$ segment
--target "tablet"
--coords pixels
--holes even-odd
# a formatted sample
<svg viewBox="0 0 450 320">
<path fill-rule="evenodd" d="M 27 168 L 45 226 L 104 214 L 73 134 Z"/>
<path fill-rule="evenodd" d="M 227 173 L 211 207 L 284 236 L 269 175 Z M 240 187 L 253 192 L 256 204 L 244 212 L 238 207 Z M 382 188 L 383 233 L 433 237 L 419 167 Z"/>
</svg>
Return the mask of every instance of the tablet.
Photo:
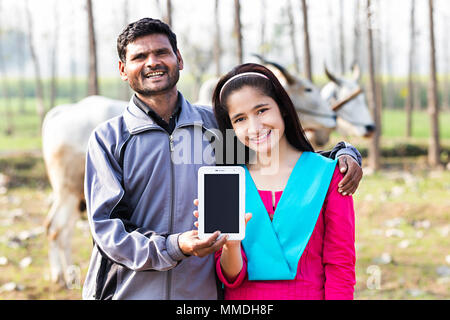
<svg viewBox="0 0 450 320">
<path fill-rule="evenodd" d="M 201 240 L 213 234 L 217 230 L 221 232 L 221 236 L 228 235 L 230 240 L 240 240 L 244 239 L 245 233 L 245 172 L 243 168 L 239 166 L 204 166 L 199 169 L 198 174 L 198 194 L 199 204 L 198 208 L 199 216 L 198 220 L 199 224 L 198 235 Z"/>
</svg>

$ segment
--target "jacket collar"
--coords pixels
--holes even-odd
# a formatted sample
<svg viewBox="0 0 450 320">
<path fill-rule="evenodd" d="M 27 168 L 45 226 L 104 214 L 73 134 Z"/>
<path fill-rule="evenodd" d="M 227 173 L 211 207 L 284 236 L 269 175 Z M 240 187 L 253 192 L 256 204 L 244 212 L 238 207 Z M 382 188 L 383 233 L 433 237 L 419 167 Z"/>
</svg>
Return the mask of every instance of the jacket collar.
<svg viewBox="0 0 450 320">
<path fill-rule="evenodd" d="M 136 134 L 145 131 L 153 129 L 159 129 L 163 130 L 158 124 L 141 109 L 135 104 L 133 97 L 132 96 L 124 113 L 124 120 L 127 128 L 130 134 Z M 176 128 L 184 126 L 197 125 L 203 126 L 203 121 L 201 116 L 197 110 L 187 101 L 181 93 L 179 93 L 179 99 L 181 99 L 181 110 L 176 126 Z"/>
</svg>

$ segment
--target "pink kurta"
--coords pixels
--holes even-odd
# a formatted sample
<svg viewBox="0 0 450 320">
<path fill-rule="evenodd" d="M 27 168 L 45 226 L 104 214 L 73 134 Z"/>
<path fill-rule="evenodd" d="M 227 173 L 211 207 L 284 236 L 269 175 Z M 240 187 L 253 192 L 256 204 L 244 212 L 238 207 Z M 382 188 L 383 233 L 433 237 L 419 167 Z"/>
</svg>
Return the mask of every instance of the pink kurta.
<svg viewBox="0 0 450 320">
<path fill-rule="evenodd" d="M 247 257 L 242 249 L 243 267 L 238 276 L 231 282 L 227 281 L 222 272 L 220 264 L 221 251 L 216 252 L 215 256 L 216 262 L 216 271 L 219 278 L 225 285 L 225 300 L 247 299 L 262 300 L 266 299 L 281 300 L 286 299 L 323 300 L 353 299 L 355 281 L 355 225 L 353 201 L 351 196 L 343 196 L 337 191 L 339 182 L 343 176 L 339 171 L 337 166 L 333 175 L 327 194 L 312 235 L 299 261 L 296 278 L 292 280 L 250 281 L 247 277 Z M 259 191 L 261 197 L 269 215 L 275 214 L 272 204 L 272 196 L 270 191 Z M 281 196 L 282 191 L 275 193 L 275 208 Z"/>
</svg>

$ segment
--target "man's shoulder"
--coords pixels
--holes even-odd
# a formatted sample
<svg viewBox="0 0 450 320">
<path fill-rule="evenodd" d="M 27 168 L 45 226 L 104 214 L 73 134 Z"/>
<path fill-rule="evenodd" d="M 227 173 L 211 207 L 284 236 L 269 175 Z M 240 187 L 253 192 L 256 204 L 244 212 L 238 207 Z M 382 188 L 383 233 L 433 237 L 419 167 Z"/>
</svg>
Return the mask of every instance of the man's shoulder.
<svg viewBox="0 0 450 320">
<path fill-rule="evenodd" d="M 211 106 L 201 105 L 192 105 L 195 111 L 199 113 L 203 121 L 208 128 L 217 128 L 217 124 L 212 107 Z"/>
<path fill-rule="evenodd" d="M 101 140 L 105 142 L 108 141 L 113 144 L 120 143 L 120 139 L 121 140 L 125 139 L 128 134 L 128 131 L 124 119 L 123 114 L 109 119 L 102 122 L 97 125 L 92 132 L 91 139 L 94 137 L 99 140 Z"/>
<path fill-rule="evenodd" d="M 94 132 L 105 132 L 103 133 L 110 132 L 116 132 L 120 130 L 124 125 L 124 121 L 123 114 L 122 114 L 120 115 L 119 115 L 101 122 L 94 128 Z"/>
</svg>

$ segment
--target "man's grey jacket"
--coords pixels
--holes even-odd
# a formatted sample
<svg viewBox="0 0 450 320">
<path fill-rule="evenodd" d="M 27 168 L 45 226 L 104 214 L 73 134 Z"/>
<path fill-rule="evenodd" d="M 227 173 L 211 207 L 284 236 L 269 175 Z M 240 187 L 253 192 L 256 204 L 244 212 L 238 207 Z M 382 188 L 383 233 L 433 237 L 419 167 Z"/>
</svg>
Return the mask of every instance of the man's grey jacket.
<svg viewBox="0 0 450 320">
<path fill-rule="evenodd" d="M 131 100 L 123 115 L 113 118 L 98 126 L 90 137 L 86 161 L 85 193 L 89 223 L 94 245 L 89 267 L 83 289 L 83 299 L 218 299 L 222 289 L 216 280 L 213 254 L 203 258 L 183 255 L 178 245 L 178 237 L 180 233 L 194 229 L 195 216 L 193 200 L 197 198 L 197 172 L 202 165 L 215 165 L 214 145 L 218 135 L 217 125 L 211 107 L 191 106 L 180 93 L 181 111 L 174 131 L 170 134 L 159 126 Z M 353 147 L 343 144 L 331 156 L 347 153 L 356 158 L 361 155 Z"/>
<path fill-rule="evenodd" d="M 197 196 L 197 172 L 202 165 L 214 165 L 214 152 L 209 140 L 217 126 L 211 108 L 191 106 L 180 93 L 181 110 L 176 127 L 171 135 L 159 126 L 131 100 L 123 115 L 114 118 L 98 126 L 90 137 L 86 161 L 85 192 L 89 223 L 94 242 L 94 247 L 83 291 L 83 299 L 218 299 L 213 254 L 203 258 L 185 256 L 179 248 L 177 239 L 180 233 L 194 229 L 194 200 Z M 119 203 L 128 207 L 117 209 Z"/>
</svg>

